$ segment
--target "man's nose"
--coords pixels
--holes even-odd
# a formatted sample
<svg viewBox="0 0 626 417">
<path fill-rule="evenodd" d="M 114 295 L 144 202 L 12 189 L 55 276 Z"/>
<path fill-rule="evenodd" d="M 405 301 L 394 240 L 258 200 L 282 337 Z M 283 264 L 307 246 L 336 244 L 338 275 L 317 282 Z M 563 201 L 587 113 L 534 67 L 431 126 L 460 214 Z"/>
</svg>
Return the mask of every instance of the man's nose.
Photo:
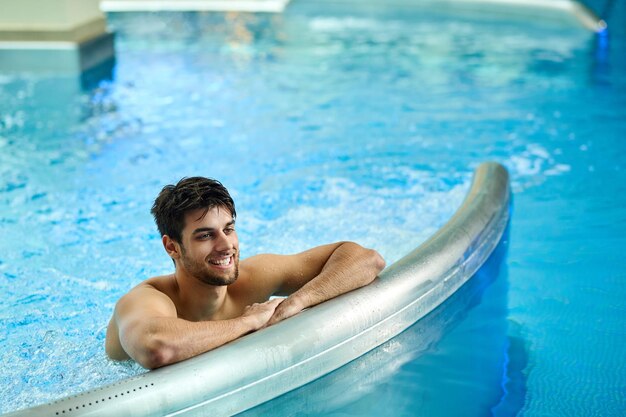
<svg viewBox="0 0 626 417">
<path fill-rule="evenodd" d="M 227 235 L 223 232 L 219 232 L 219 233 L 216 238 L 215 245 L 215 249 L 219 251 L 225 251 L 230 250 L 234 246 L 233 242 L 233 238 L 232 238 L 228 235 Z"/>
</svg>

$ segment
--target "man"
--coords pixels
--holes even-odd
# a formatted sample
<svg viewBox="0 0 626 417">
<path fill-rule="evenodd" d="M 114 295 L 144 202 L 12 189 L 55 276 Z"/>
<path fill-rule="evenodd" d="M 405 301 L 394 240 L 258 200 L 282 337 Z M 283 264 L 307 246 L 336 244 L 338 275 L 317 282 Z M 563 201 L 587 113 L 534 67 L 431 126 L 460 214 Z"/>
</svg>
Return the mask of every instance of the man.
<svg viewBox="0 0 626 417">
<path fill-rule="evenodd" d="M 184 360 L 215 348 L 242 336 L 290 317 L 309 307 L 370 283 L 386 265 L 379 253 L 350 242 L 341 242 L 317 247 L 295 255 L 260 254 L 239 262 L 239 248 L 235 224 L 235 205 L 226 188 L 218 181 L 200 177 L 192 177 L 164 187 L 155 201 L 152 211 L 166 251 L 175 263 L 174 274 L 150 278 L 132 289 L 118 301 L 107 331 L 106 350 L 109 357 L 116 360 L 133 359 L 146 368 L 152 369 Z M 288 297 L 268 300 L 272 295 Z"/>
</svg>

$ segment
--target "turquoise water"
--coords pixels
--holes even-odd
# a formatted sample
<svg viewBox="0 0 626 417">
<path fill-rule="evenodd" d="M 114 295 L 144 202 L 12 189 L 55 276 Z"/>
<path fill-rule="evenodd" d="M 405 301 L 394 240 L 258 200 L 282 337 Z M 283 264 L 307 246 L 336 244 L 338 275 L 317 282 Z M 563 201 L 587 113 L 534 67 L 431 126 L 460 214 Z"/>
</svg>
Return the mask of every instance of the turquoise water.
<svg viewBox="0 0 626 417">
<path fill-rule="evenodd" d="M 485 160 L 499 160 L 510 170 L 516 203 L 507 242 L 470 285 L 421 323 L 357 361 L 319 381 L 248 412 L 287 415 L 622 415 L 626 407 L 625 331 L 626 287 L 622 256 L 625 240 L 626 71 L 626 14 L 622 3 L 610 10 L 610 37 L 597 37 L 575 25 L 550 19 L 531 23 L 493 15 L 488 21 L 473 14 L 433 13 L 420 8 L 359 3 L 325 4 L 295 1 L 283 15 L 185 13 L 110 15 L 110 26 L 117 31 L 116 60 L 108 81 L 83 83 L 71 74 L 0 73 L 0 234 L 0 367 L 0 413 L 38 404 L 142 372 L 136 365 L 108 363 L 103 352 L 104 328 L 117 298 L 131 287 L 149 276 L 171 271 L 148 210 L 162 185 L 193 174 L 218 177 L 231 189 L 238 206 L 238 226 L 244 256 L 262 252 L 290 253 L 330 241 L 352 239 L 379 250 L 390 264 L 422 242 L 448 219 L 464 198 L 474 166 Z M 598 1 L 590 5 L 601 11 L 606 3 Z"/>
</svg>

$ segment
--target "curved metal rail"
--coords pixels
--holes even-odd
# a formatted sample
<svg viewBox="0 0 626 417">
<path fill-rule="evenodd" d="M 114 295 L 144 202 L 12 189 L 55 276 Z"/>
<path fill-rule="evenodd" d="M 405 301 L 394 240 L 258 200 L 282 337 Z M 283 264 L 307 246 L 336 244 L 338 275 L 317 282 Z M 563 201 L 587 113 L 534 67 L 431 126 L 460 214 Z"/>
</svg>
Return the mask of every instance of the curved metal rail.
<svg viewBox="0 0 626 417">
<path fill-rule="evenodd" d="M 538 9 L 549 9 L 561 11 L 565 13 L 570 14 L 576 18 L 583 26 L 592 31 L 600 33 L 607 29 L 607 24 L 588 7 L 582 2 L 578 0 L 451 0 L 461 3 L 482 3 L 488 5 L 505 5 L 525 7 L 534 7 Z"/>
<path fill-rule="evenodd" d="M 477 168 L 471 188 L 464 202 L 447 224 L 422 245 L 382 272 L 372 284 L 316 306 L 273 326 L 191 359 L 55 402 L 11 413 L 7 416 L 209 416 L 232 415 L 255 406 L 314 380 L 336 369 L 396 336 L 437 307 L 470 278 L 487 259 L 499 242 L 509 220 L 510 194 L 508 172 L 498 163 L 484 163 Z"/>
</svg>

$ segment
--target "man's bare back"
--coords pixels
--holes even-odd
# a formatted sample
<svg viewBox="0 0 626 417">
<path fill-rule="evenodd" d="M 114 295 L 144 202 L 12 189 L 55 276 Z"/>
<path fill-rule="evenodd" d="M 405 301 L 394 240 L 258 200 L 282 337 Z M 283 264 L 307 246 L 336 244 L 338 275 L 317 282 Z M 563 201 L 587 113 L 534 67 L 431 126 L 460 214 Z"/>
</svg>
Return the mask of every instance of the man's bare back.
<svg viewBox="0 0 626 417">
<path fill-rule="evenodd" d="M 165 250 L 175 262 L 174 274 L 150 278 L 132 289 L 118 301 L 107 331 L 106 352 L 114 360 L 134 359 L 146 368 L 155 368 L 186 359 L 215 348 L 246 334 L 290 317 L 304 309 L 371 282 L 384 267 L 384 261 L 378 253 L 351 242 L 341 242 L 321 246 L 293 255 L 261 254 L 239 262 L 239 244 L 235 227 L 234 203 L 223 186 L 214 180 L 197 177 L 181 180 L 176 186 L 165 187 L 155 202 L 153 210 Z M 268 301 L 271 296 L 287 296 L 279 298 Z"/>
</svg>

